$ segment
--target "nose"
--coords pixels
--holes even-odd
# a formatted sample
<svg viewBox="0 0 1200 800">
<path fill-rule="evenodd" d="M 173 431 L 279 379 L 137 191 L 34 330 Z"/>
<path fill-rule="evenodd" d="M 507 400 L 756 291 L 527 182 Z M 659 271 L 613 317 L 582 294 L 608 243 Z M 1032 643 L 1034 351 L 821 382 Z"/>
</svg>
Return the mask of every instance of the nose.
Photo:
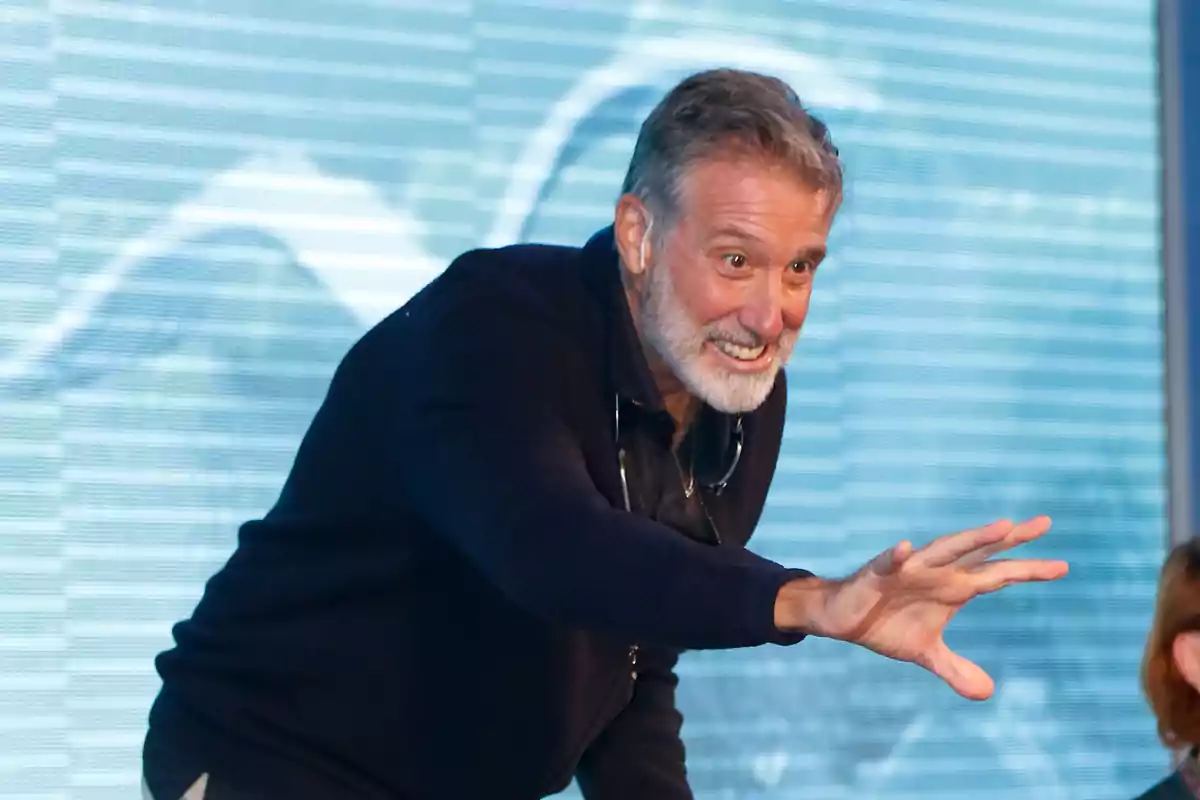
<svg viewBox="0 0 1200 800">
<path fill-rule="evenodd" d="M 766 342 L 775 342 L 784 330 L 784 302 L 782 281 L 773 270 L 763 270 L 756 277 L 750 286 L 739 314 L 739 321 L 743 327 L 752 332 Z"/>
</svg>

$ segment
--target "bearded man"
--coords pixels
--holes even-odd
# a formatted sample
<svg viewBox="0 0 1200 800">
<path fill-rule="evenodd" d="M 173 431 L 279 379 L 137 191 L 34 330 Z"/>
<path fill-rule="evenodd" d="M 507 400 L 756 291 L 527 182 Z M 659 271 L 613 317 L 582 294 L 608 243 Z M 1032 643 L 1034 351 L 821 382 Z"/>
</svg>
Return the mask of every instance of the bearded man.
<svg viewBox="0 0 1200 800">
<path fill-rule="evenodd" d="M 966 698 L 984 699 L 993 692 L 990 677 L 943 644 L 942 629 L 964 602 L 1013 583 L 1060 578 L 1063 562 L 988 559 L 1047 531 L 1049 520 L 1004 521 L 936 539 L 919 550 L 902 541 L 847 578 L 832 581 L 761 558 L 745 548 L 764 506 L 780 447 L 786 407 L 785 365 L 797 342 L 842 193 L 842 167 L 827 130 L 777 78 L 716 69 L 685 79 L 659 103 L 641 129 L 612 223 L 580 248 L 527 244 L 465 253 L 416 297 L 357 341 L 340 364 L 274 508 L 242 527 L 237 548 L 156 665 L 163 679 L 144 749 L 145 787 L 153 798 L 477 798 L 529 800 L 560 792 L 575 778 L 588 800 L 689 799 L 674 667 L 682 650 L 795 644 L 808 635 L 836 638 L 930 669 Z"/>
</svg>

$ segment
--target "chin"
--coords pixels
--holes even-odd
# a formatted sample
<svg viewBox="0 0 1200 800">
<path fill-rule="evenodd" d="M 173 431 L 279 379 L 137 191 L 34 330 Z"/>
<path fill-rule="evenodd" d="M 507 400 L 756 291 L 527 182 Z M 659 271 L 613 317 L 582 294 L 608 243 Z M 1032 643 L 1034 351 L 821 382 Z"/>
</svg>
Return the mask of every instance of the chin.
<svg viewBox="0 0 1200 800">
<path fill-rule="evenodd" d="M 759 373 L 747 374 L 721 374 L 711 371 L 690 376 L 691 380 L 686 381 L 692 393 L 714 409 L 726 414 L 747 413 L 755 411 L 764 403 L 773 390 L 778 373 L 778 368 L 772 368 Z"/>
</svg>

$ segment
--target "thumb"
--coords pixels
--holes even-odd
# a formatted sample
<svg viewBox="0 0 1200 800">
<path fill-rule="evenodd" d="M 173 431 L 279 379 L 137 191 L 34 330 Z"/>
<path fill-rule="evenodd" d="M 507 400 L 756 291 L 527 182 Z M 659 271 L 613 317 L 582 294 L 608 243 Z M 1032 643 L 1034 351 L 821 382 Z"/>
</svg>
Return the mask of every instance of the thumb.
<svg viewBox="0 0 1200 800">
<path fill-rule="evenodd" d="M 953 652 L 944 642 L 940 642 L 928 660 L 927 668 L 943 680 L 960 695 L 970 700 L 985 700 L 991 697 L 994 691 L 994 681 L 982 668 L 969 660 Z"/>
</svg>

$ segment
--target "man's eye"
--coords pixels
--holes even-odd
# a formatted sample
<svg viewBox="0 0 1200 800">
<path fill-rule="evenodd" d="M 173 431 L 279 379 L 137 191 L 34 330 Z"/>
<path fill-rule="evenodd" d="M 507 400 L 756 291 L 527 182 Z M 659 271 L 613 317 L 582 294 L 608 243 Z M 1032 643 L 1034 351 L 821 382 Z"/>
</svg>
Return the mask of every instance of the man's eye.
<svg viewBox="0 0 1200 800">
<path fill-rule="evenodd" d="M 724 260 L 731 266 L 739 269 L 745 267 L 747 263 L 746 257 L 744 255 L 736 253 L 732 253 L 724 256 Z"/>
<path fill-rule="evenodd" d="M 789 271 L 797 275 L 807 275 L 813 273 L 817 267 L 812 261 L 794 261 L 789 266 Z"/>
</svg>

